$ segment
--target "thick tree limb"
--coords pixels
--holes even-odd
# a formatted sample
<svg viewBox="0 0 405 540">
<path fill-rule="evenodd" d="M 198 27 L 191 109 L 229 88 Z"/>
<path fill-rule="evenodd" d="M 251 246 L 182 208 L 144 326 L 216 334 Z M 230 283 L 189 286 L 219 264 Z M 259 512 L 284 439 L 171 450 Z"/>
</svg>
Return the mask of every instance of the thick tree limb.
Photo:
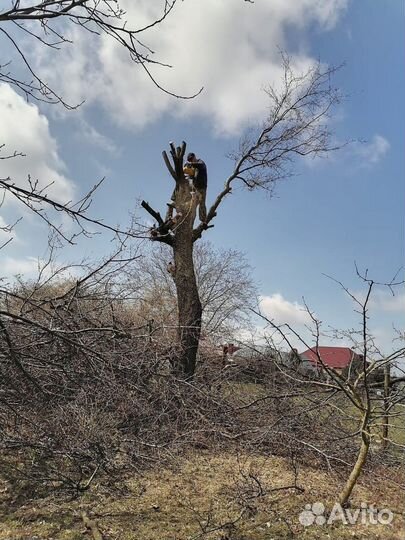
<svg viewBox="0 0 405 540">
<path fill-rule="evenodd" d="M 175 181 L 177 181 L 177 177 L 175 171 L 172 166 L 165 150 L 164 152 L 163 150 L 162 154 L 165 164 L 171 175 Z"/>
<path fill-rule="evenodd" d="M 210 228 L 212 228 L 215 226 L 213 225 L 209 225 L 202 223 L 201 223 L 198 227 L 193 230 L 193 242 L 194 242 L 200 238 L 201 238 L 204 231 Z"/>
<path fill-rule="evenodd" d="M 176 152 L 176 148 L 173 142 L 169 142 L 170 150 L 170 152 L 174 160 L 176 160 L 177 156 Z"/>
<path fill-rule="evenodd" d="M 170 231 L 173 224 L 173 220 L 169 220 L 165 221 L 162 219 L 161 214 L 153 209 L 147 202 L 143 200 L 140 205 L 158 222 L 158 227 L 151 229 L 151 239 L 171 246 L 173 245 L 173 239 Z"/>
<path fill-rule="evenodd" d="M 164 222 L 159 212 L 155 211 L 146 201 L 142 200 L 141 205 L 158 223 L 160 226 L 164 225 Z"/>
<path fill-rule="evenodd" d="M 184 158 L 186 147 L 186 142 L 184 141 L 182 141 L 181 150 L 179 157 L 182 161 Z"/>
<path fill-rule="evenodd" d="M 237 176 L 236 174 L 232 174 L 228 179 L 225 184 L 223 191 L 218 195 L 214 203 L 211 207 L 207 214 L 206 222 L 199 225 L 193 230 L 193 242 L 202 237 L 203 231 L 213 227 L 215 225 L 208 225 L 217 215 L 216 211 L 219 206 L 223 200 L 232 190 L 231 183 Z"/>
</svg>

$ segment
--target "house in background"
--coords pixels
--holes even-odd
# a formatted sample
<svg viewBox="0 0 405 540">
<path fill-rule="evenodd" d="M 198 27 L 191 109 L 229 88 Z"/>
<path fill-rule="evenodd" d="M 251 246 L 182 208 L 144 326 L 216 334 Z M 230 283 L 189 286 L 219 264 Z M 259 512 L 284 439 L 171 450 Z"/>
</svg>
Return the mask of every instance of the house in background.
<svg viewBox="0 0 405 540">
<path fill-rule="evenodd" d="M 347 347 L 318 346 L 320 347 L 309 349 L 299 355 L 300 359 L 300 371 L 310 376 L 318 377 L 326 375 L 322 363 L 342 375 L 346 377 L 350 374 L 350 377 L 359 372 L 363 365 L 363 356 L 359 354 Z M 318 359 L 320 358 L 322 362 Z"/>
</svg>

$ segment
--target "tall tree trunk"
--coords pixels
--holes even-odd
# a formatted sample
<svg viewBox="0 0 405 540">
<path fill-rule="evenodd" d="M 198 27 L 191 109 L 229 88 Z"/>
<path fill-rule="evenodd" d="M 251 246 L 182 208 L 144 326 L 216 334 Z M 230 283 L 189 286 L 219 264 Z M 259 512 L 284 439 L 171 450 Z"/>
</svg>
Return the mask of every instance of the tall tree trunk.
<svg viewBox="0 0 405 540">
<path fill-rule="evenodd" d="M 390 367 L 387 363 L 384 368 L 384 389 L 383 408 L 384 412 L 382 430 L 382 446 L 385 450 L 388 446 L 389 440 L 389 422 L 390 390 Z"/>
<path fill-rule="evenodd" d="M 173 276 L 176 285 L 178 308 L 178 337 L 179 351 L 174 361 L 176 373 L 190 379 L 195 372 L 197 355 L 201 329 L 202 310 L 194 268 L 193 251 L 193 242 L 201 236 L 201 229 L 196 236 L 193 231 L 196 209 L 198 203 L 196 194 L 192 192 L 190 184 L 183 171 L 183 164 L 186 147 L 184 140 L 181 146 L 175 147 L 173 142 L 169 142 L 172 163 L 164 150 L 163 158 L 167 168 L 175 183 L 175 189 L 171 199 L 173 203 L 165 219 L 146 202 L 142 201 L 143 208 L 156 220 L 157 224 L 151 231 L 152 240 L 163 242 L 172 247 L 174 258 L 174 263 L 171 267 L 170 272 Z M 175 216 L 173 209 L 175 205 Z"/>
<path fill-rule="evenodd" d="M 181 215 L 175 233 L 173 245 L 175 269 L 174 278 L 177 292 L 178 312 L 178 337 L 180 349 L 178 361 L 178 369 L 188 378 L 192 377 L 195 370 L 201 327 L 202 308 L 200 300 L 194 268 L 193 253 L 193 227 L 196 210 L 196 199 L 191 197 L 190 190 L 188 183 L 183 183 L 178 186 L 176 198 L 176 209 Z"/>
<path fill-rule="evenodd" d="M 362 419 L 361 432 L 361 442 L 356 461 L 348 478 L 344 487 L 339 496 L 339 501 L 342 506 L 346 506 L 348 502 L 354 487 L 355 486 L 367 460 L 371 440 L 369 422 L 369 410 L 366 410 Z"/>
</svg>

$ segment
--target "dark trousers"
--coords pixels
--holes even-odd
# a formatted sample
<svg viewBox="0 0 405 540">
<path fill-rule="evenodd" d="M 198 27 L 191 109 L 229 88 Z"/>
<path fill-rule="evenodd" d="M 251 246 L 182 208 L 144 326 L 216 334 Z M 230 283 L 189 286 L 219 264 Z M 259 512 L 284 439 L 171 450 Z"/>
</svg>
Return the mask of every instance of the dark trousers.
<svg viewBox="0 0 405 540">
<path fill-rule="evenodd" d="M 197 200 L 199 208 L 199 218 L 201 222 L 206 222 L 207 217 L 206 202 L 206 188 L 204 189 L 197 189 L 196 187 Z"/>
</svg>

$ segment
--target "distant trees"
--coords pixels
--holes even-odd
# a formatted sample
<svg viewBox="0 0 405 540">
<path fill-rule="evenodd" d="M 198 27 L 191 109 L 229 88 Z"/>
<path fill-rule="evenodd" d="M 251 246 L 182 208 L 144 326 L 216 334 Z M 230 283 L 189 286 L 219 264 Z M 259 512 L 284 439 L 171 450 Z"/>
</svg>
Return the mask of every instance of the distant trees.
<svg viewBox="0 0 405 540">
<path fill-rule="evenodd" d="M 214 340 L 225 340 L 235 336 L 235 331 L 248 328 L 251 315 L 250 308 L 255 306 L 257 294 L 250 268 L 244 255 L 240 251 L 215 249 L 208 241 L 197 244 L 193 256 L 197 283 L 202 305 L 202 329 L 205 336 Z M 158 253 L 153 250 L 139 258 L 128 279 L 128 287 L 131 288 L 131 284 L 136 287 L 136 296 L 142 306 L 140 310 L 145 320 L 153 320 L 156 328 L 167 326 L 173 329 L 177 328 L 177 309 L 176 289 L 169 266 L 172 262 L 172 253 L 162 245 Z"/>
</svg>

